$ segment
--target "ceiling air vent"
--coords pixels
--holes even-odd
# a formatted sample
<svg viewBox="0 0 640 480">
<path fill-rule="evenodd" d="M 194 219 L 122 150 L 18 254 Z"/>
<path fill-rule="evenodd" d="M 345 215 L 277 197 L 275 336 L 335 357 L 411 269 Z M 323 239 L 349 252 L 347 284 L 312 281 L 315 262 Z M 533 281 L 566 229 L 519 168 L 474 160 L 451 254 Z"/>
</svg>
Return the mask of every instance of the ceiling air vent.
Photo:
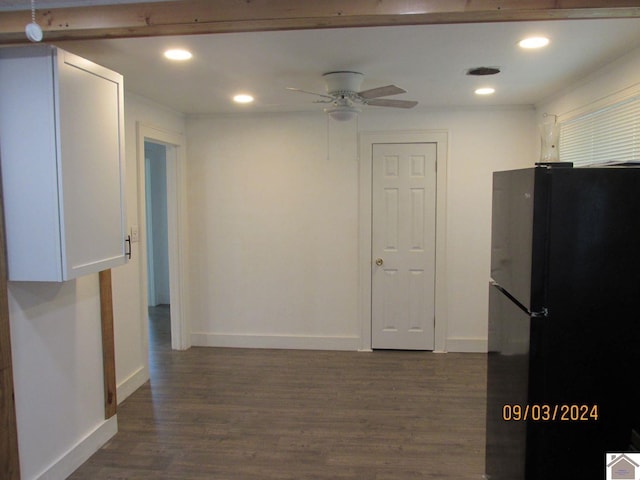
<svg viewBox="0 0 640 480">
<path fill-rule="evenodd" d="M 500 69 L 496 67 L 478 67 L 467 70 L 467 75 L 476 76 L 481 76 L 494 75 L 500 73 Z"/>
</svg>

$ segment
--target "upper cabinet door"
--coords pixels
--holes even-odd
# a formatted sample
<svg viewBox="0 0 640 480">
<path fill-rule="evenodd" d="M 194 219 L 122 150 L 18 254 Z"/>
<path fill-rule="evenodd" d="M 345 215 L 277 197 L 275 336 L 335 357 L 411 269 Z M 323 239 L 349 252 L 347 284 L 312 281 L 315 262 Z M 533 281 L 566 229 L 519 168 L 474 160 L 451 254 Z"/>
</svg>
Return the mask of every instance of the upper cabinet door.
<svg viewBox="0 0 640 480">
<path fill-rule="evenodd" d="M 43 45 L 0 49 L 0 87 L 2 94 L 0 101 L 0 149 L 7 243 L 9 279 L 21 281 L 63 281 L 117 266 L 125 263 L 124 153 L 123 88 L 122 76 L 103 67 L 59 49 Z"/>
<path fill-rule="evenodd" d="M 60 190 L 62 198 L 63 242 L 66 247 L 62 260 L 66 278 L 72 278 L 121 264 L 125 258 L 124 245 L 125 231 L 123 203 L 123 102 L 122 79 L 120 75 L 66 52 L 58 51 L 57 64 L 59 101 L 60 173 Z"/>
</svg>

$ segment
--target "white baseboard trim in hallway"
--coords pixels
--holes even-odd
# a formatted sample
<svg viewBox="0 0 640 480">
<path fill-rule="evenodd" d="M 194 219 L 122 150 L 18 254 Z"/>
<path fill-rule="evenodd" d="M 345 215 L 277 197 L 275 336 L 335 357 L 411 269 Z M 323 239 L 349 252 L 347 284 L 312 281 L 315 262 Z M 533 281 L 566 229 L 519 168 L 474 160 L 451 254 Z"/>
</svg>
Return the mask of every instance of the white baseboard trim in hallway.
<svg viewBox="0 0 640 480">
<path fill-rule="evenodd" d="M 79 442 L 64 454 L 49 467 L 35 478 L 35 480 L 64 480 L 86 461 L 117 433 L 118 428 L 117 419 L 117 414 L 99 425 Z"/>
<path fill-rule="evenodd" d="M 487 338 L 459 337 L 450 337 L 446 339 L 446 351 L 449 352 L 472 353 L 486 353 L 488 348 L 488 342 Z"/>
<path fill-rule="evenodd" d="M 192 333 L 191 338 L 192 346 L 221 347 L 254 348 L 292 349 L 315 350 L 330 350 L 357 351 L 360 347 L 360 338 L 357 336 L 334 336 L 336 337 L 322 336 L 286 335 L 254 335 L 232 334 L 200 333 Z"/>
<path fill-rule="evenodd" d="M 141 366 L 133 373 L 123 381 L 117 385 L 117 399 L 118 405 L 149 380 L 149 374 L 145 366 Z"/>
</svg>

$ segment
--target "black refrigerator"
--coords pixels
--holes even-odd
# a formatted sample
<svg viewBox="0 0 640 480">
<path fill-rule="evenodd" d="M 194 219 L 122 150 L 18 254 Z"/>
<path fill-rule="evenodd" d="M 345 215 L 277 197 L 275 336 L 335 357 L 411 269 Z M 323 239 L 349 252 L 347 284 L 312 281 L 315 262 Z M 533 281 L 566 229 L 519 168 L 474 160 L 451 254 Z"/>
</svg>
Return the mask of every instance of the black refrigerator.
<svg viewBox="0 0 640 480">
<path fill-rule="evenodd" d="M 605 479 L 606 452 L 628 452 L 632 430 L 640 425 L 640 168 L 636 166 L 611 166 L 592 168 L 574 168 L 569 164 L 540 164 L 533 168 L 493 173 L 492 237 L 487 376 L 486 477 L 492 480 L 530 480 Z"/>
</svg>

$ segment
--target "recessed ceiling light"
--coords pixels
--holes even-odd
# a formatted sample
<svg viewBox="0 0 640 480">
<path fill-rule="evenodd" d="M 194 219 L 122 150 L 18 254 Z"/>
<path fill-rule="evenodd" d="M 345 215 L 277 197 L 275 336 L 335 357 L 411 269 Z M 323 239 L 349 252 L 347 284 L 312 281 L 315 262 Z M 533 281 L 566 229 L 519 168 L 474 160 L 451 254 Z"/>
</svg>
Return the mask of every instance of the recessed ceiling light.
<svg viewBox="0 0 640 480">
<path fill-rule="evenodd" d="M 495 93 L 495 89 L 491 87 L 484 87 L 476 89 L 474 93 L 478 95 L 490 95 L 494 93 Z"/>
<path fill-rule="evenodd" d="M 250 95 L 246 94 L 238 94 L 233 97 L 234 102 L 239 103 L 245 104 L 250 103 L 254 101 L 254 97 Z"/>
<path fill-rule="evenodd" d="M 164 52 L 164 56 L 170 60 L 183 61 L 188 60 L 192 58 L 192 54 L 188 51 L 183 49 L 169 49 Z"/>
<path fill-rule="evenodd" d="M 547 37 L 530 37 L 522 40 L 517 43 L 521 48 L 528 49 L 535 49 L 544 47 L 548 45 L 550 41 Z"/>
</svg>

